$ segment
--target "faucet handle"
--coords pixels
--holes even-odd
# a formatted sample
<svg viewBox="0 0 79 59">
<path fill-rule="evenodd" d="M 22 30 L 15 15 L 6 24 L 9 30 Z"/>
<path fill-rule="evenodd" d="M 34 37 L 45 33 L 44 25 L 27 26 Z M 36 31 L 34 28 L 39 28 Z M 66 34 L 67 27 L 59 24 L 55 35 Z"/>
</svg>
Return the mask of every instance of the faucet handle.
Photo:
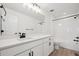
<svg viewBox="0 0 79 59">
<path fill-rule="evenodd" d="M 77 37 L 74 38 L 79 39 L 78 35 Z"/>
<path fill-rule="evenodd" d="M 17 34 L 22 35 L 22 33 L 20 32 Z"/>
<path fill-rule="evenodd" d="M 18 33 L 21 34 L 21 32 Z"/>
</svg>

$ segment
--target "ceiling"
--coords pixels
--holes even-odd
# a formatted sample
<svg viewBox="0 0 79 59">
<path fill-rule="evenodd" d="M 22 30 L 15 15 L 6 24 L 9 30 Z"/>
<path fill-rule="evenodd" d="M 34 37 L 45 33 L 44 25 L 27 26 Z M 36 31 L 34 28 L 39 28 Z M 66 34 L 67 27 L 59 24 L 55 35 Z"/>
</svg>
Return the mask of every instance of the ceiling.
<svg viewBox="0 0 79 59">
<path fill-rule="evenodd" d="M 68 15 L 73 14 L 79 13 L 79 3 L 37 3 L 43 11 L 45 14 L 46 15 L 48 15 L 49 17 L 49 15 L 56 18 Z M 26 9 L 24 9 L 24 6 L 23 8 L 22 3 L 8 3 L 6 4 L 8 8 L 15 9 L 13 10 L 19 11 L 23 13 L 31 15 L 38 18 L 40 19 L 41 17 L 43 19 L 44 16 L 40 14 L 34 14 L 34 12 L 30 12 L 33 10 L 31 10 L 26 7 Z M 51 12 L 49 11 L 53 9 L 53 10 L 55 11 Z M 29 13 L 28 11 L 29 9 Z M 34 15 L 35 15 L 36 16 L 34 16 Z"/>
<path fill-rule="evenodd" d="M 23 5 L 23 3 L 7 3 L 5 4 L 4 4 L 6 8 L 12 9 L 13 10 L 24 14 L 35 18 L 38 19 L 43 20 L 45 18 L 44 15 L 43 15 L 39 13 L 34 12 L 33 10 L 28 8 L 28 7 Z"/>
<path fill-rule="evenodd" d="M 43 10 L 47 12 L 49 14 L 56 18 L 68 15 L 73 14 L 79 13 L 79 3 L 42 3 L 44 4 L 40 3 L 39 4 Z M 50 12 L 51 9 L 55 10 L 52 12 Z"/>
</svg>

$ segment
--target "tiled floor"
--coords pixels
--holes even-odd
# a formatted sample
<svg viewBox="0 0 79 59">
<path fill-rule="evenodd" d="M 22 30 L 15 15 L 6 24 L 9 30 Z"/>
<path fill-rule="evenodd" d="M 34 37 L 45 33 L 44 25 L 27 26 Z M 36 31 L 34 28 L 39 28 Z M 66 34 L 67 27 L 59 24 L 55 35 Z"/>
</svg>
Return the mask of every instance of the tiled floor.
<svg viewBox="0 0 79 59">
<path fill-rule="evenodd" d="M 61 49 L 56 50 L 49 55 L 52 56 L 79 56 L 79 52 L 78 51 L 74 51 L 69 49 L 63 48 L 59 48 Z"/>
</svg>

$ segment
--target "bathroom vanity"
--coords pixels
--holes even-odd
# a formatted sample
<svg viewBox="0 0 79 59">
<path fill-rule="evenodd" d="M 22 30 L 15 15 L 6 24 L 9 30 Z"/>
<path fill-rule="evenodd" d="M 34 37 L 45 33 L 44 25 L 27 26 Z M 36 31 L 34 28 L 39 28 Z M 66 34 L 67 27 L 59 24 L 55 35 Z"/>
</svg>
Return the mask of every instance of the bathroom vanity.
<svg viewBox="0 0 79 59">
<path fill-rule="evenodd" d="M 0 55 L 3 56 L 46 56 L 50 54 L 53 50 L 54 49 L 53 44 L 53 37 L 50 35 L 41 35 L 43 36 L 39 36 L 33 37 L 29 39 L 24 38 L 20 39 L 16 38 L 12 39 L 7 40 L 9 39 L 5 40 L 1 40 L 0 43 Z M 5 44 L 4 45 L 4 43 L 5 43 Z"/>
</svg>

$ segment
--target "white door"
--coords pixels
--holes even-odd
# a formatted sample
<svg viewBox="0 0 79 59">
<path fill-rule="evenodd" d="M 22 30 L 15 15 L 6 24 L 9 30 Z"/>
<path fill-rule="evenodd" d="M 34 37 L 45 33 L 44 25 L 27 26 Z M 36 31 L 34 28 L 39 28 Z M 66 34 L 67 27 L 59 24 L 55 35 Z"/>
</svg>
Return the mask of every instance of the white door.
<svg viewBox="0 0 79 59">
<path fill-rule="evenodd" d="M 22 52 L 17 54 L 16 56 L 31 56 L 30 50 L 26 50 L 28 51 L 24 51 Z"/>
<path fill-rule="evenodd" d="M 76 44 L 76 42 L 72 41 L 77 38 L 74 38 L 78 36 L 79 38 L 79 19 L 77 18 L 78 19 L 74 19 L 74 17 L 69 17 L 71 18 L 67 18 L 62 20 L 55 21 L 55 40 L 60 41 L 63 43 L 61 44 L 63 47 L 75 50 L 78 50 L 79 52 L 79 44 Z"/>
<path fill-rule="evenodd" d="M 31 52 L 32 56 L 42 56 L 43 54 L 43 45 L 41 45 L 43 44 L 39 45 L 31 49 Z"/>
</svg>

